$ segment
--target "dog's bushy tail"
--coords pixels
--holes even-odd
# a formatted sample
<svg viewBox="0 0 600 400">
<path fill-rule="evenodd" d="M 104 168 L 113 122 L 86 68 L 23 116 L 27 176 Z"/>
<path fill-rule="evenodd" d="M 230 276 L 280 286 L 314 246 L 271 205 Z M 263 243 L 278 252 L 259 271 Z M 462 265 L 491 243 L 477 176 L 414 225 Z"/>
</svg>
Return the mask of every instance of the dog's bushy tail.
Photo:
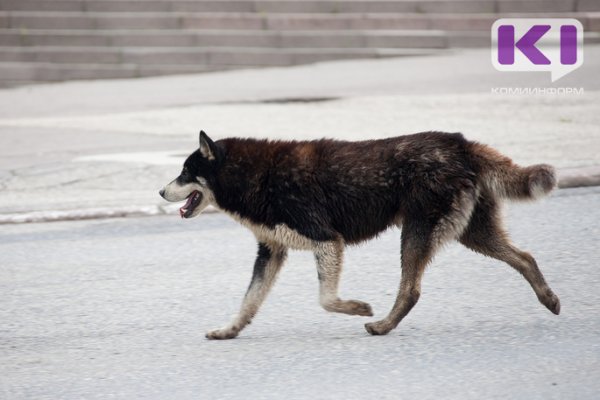
<svg viewBox="0 0 600 400">
<path fill-rule="evenodd" d="M 505 199 L 518 200 L 534 200 L 542 197 L 548 194 L 556 187 L 557 183 L 555 169 L 551 166 L 547 164 L 539 164 L 526 167 L 522 167 L 513 163 L 511 159 L 501 154 L 497 151 L 490 147 L 479 143 L 473 143 L 471 147 L 474 157 L 480 169 L 480 177 L 479 182 L 482 187 L 497 196 Z"/>
</svg>

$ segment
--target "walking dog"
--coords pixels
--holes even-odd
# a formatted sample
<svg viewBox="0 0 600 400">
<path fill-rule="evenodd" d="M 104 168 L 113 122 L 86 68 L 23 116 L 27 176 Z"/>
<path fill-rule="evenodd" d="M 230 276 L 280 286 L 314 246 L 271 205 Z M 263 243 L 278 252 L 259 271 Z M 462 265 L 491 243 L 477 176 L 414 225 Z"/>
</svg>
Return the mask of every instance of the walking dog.
<svg viewBox="0 0 600 400">
<path fill-rule="evenodd" d="M 459 133 L 427 132 L 378 140 L 353 142 L 324 139 L 312 141 L 277 141 L 229 138 L 213 142 L 202 130 L 198 149 L 188 157 L 179 176 L 160 191 L 161 197 L 172 202 L 187 200 L 180 210 L 181 218 L 193 218 L 210 204 L 252 230 L 258 242 L 258 251 L 251 281 L 238 314 L 228 326 L 205 334 L 208 339 L 233 339 L 252 320 L 273 284 L 290 248 L 314 252 L 318 272 L 320 304 L 327 311 L 354 315 L 373 316 L 370 304 L 356 300 L 341 300 L 337 294 L 345 246 L 365 241 L 394 226 L 401 227 L 401 281 L 398 295 L 389 314 L 382 320 L 366 324 L 365 328 L 371 335 L 385 335 L 397 326 L 419 300 L 421 281 L 426 266 L 440 247 L 448 241 L 457 240 L 469 249 L 505 262 L 522 274 L 532 287 L 540 302 L 556 315 L 560 313 L 560 302 L 546 282 L 533 257 L 511 244 L 503 227 L 499 207 L 501 201 L 535 199 L 549 193 L 556 185 L 554 169 L 546 164 L 521 167 L 488 146 L 467 140 Z"/>
</svg>

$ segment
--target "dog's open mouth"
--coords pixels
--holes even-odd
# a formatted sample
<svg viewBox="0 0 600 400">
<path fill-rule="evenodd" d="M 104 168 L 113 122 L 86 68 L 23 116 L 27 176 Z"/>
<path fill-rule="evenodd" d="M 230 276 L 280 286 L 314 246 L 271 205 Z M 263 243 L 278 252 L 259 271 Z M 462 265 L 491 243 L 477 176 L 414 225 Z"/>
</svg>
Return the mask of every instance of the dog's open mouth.
<svg viewBox="0 0 600 400">
<path fill-rule="evenodd" d="M 202 194 L 198 191 L 193 191 L 188 197 L 186 203 L 179 209 L 181 218 L 189 218 L 193 213 L 193 212 L 198 206 L 201 202 L 202 198 Z"/>
</svg>

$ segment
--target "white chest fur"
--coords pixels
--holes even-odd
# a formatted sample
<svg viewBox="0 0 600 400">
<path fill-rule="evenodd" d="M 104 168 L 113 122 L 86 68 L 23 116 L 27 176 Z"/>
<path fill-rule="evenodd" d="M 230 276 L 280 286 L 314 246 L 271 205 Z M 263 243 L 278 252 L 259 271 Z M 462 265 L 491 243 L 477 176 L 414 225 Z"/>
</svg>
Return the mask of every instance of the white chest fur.
<svg viewBox="0 0 600 400">
<path fill-rule="evenodd" d="M 241 217 L 237 214 L 222 210 L 227 214 L 240 223 L 252 231 L 259 242 L 279 244 L 288 248 L 298 250 L 310 250 L 314 248 L 317 243 L 314 241 L 283 224 L 279 224 L 271 228 L 260 224 L 256 224 L 246 219 Z"/>
</svg>

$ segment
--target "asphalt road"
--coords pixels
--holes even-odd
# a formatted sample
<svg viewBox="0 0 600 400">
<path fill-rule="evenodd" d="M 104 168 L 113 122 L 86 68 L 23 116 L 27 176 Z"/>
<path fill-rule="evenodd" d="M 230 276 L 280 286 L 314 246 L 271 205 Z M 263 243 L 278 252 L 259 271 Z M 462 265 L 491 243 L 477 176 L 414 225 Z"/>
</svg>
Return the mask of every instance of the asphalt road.
<svg viewBox="0 0 600 400">
<path fill-rule="evenodd" d="M 256 247 L 251 234 L 222 215 L 209 214 L 187 222 L 172 216 L 147 218 L 1 226 L 0 240 L 0 399 L 307 399 L 442 399 L 597 399 L 600 388 L 600 226 L 600 188 L 562 190 L 540 203 L 511 205 L 507 210 L 508 222 L 515 244 L 533 253 L 553 290 L 561 297 L 562 313 L 557 318 L 540 305 L 527 283 L 509 267 L 455 245 L 448 246 L 425 273 L 421 301 L 395 331 L 384 337 L 369 337 L 362 324 L 383 317 L 392 305 L 399 279 L 399 233 L 396 229 L 365 245 L 348 250 L 341 291 L 342 297 L 369 301 L 374 308 L 375 319 L 329 314 L 318 307 L 316 270 L 310 253 L 292 252 L 278 282 L 255 321 L 234 341 L 207 341 L 203 333 L 226 323 L 237 308 L 249 281 Z"/>
</svg>

